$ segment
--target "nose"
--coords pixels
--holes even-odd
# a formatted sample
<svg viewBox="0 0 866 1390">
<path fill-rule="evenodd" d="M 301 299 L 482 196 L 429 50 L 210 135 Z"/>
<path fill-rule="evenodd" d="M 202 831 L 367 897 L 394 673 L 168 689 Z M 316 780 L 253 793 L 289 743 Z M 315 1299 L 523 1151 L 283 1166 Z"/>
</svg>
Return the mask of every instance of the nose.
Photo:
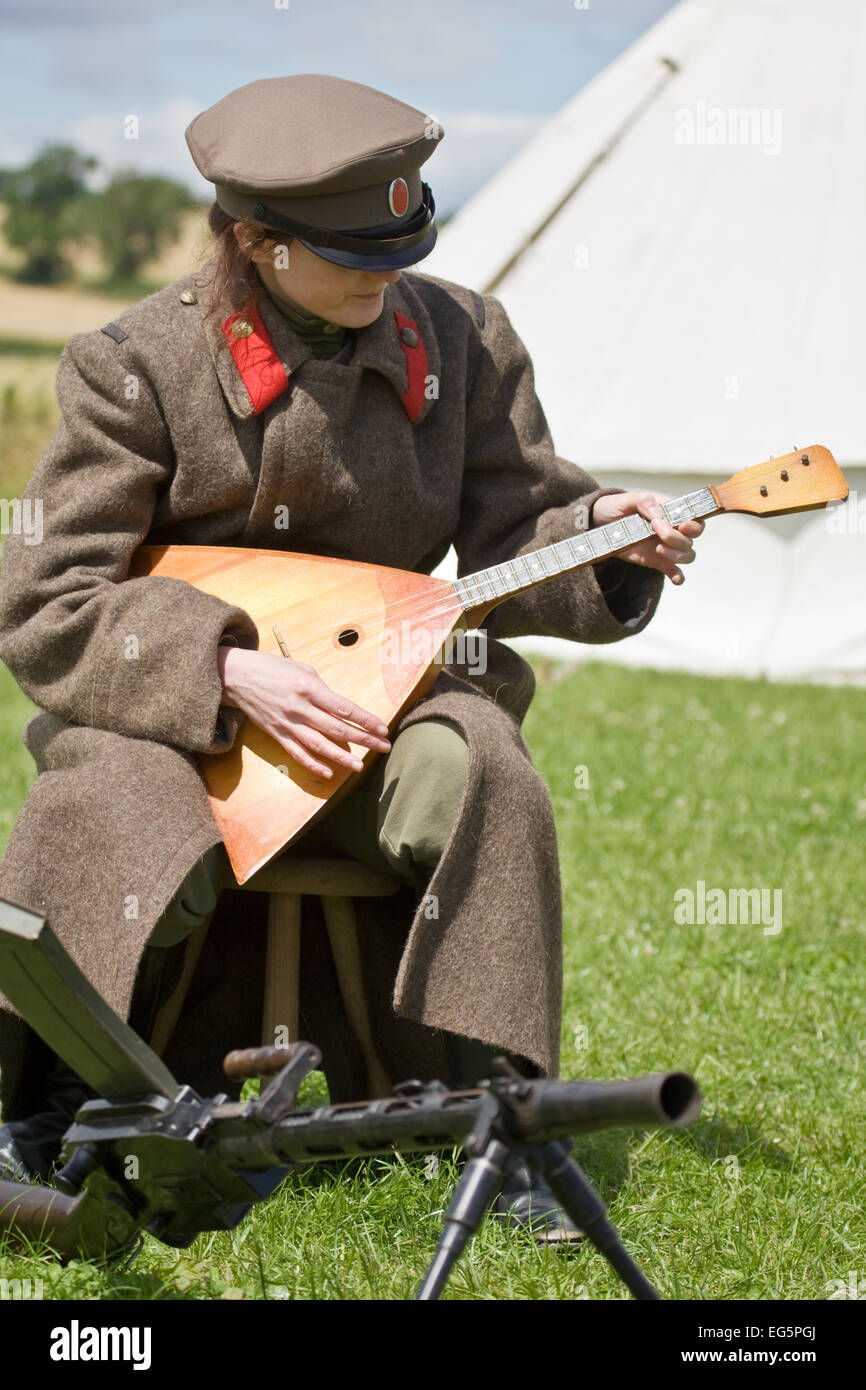
<svg viewBox="0 0 866 1390">
<path fill-rule="evenodd" d="M 370 279 L 378 282 L 395 283 L 400 279 L 402 271 L 398 270 L 382 270 L 377 272 L 368 272 L 366 273 Z"/>
</svg>

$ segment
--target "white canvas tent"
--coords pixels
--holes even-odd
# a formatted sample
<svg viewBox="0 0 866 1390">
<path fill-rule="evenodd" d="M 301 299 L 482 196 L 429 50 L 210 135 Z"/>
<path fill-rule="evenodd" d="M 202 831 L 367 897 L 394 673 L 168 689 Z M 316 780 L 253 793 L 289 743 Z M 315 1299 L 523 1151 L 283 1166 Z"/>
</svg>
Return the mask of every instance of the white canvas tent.
<svg viewBox="0 0 866 1390">
<path fill-rule="evenodd" d="M 606 483 L 681 494 L 776 454 L 817 442 L 832 448 L 853 492 L 844 508 L 772 520 L 725 516 L 711 519 L 682 590 L 667 589 L 657 616 L 643 635 L 606 649 L 528 638 L 515 644 L 573 659 L 601 657 L 631 664 L 787 678 L 866 681 L 866 413 L 863 408 L 866 307 L 866 5 L 853 0 L 684 0 L 584 89 L 458 212 L 421 270 L 497 294 L 534 358 L 537 386 L 559 454 L 580 463 Z"/>
</svg>

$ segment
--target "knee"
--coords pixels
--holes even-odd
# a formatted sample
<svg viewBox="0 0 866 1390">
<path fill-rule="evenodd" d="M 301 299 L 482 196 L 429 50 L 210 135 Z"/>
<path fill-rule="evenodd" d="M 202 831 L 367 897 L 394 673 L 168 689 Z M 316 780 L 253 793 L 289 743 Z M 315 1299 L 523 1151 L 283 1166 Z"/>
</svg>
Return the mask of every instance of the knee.
<svg viewBox="0 0 866 1390">
<path fill-rule="evenodd" d="M 177 944 L 208 919 L 216 907 L 225 858 L 224 846 L 220 844 L 209 851 L 193 868 L 179 887 L 162 915 L 158 920 L 149 939 L 149 946 L 161 949 L 167 949 Z"/>
<path fill-rule="evenodd" d="M 469 752 L 466 742 L 456 727 L 446 721 L 430 720 L 406 729 L 395 741 L 387 779 L 380 799 L 378 837 L 382 852 L 403 871 L 416 866 L 426 869 L 434 867 L 443 853 L 458 815 L 467 777 Z"/>
</svg>

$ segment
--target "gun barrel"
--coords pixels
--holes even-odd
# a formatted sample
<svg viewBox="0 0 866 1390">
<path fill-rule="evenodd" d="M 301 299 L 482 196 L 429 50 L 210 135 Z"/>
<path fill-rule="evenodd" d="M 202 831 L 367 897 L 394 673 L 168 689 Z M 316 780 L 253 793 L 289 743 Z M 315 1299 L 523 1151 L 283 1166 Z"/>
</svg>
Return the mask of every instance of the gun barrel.
<svg viewBox="0 0 866 1390">
<path fill-rule="evenodd" d="M 399 1096 L 372 1102 L 339 1104 L 284 1116 L 270 1132 L 269 1145 L 278 1162 L 294 1164 L 393 1151 L 428 1151 L 462 1144 L 474 1126 L 482 1092 L 474 1090 Z M 694 1080 L 684 1073 L 664 1073 L 621 1082 L 531 1082 L 513 1104 L 511 1132 L 515 1140 L 536 1143 L 614 1126 L 685 1125 L 699 1113 L 701 1095 Z M 249 1152 L 244 1136 L 227 1137 L 218 1144 L 222 1154 Z"/>
<path fill-rule="evenodd" d="M 558 1082 L 555 1087 L 540 1087 L 535 1102 L 526 1109 L 527 1123 L 546 1132 L 546 1137 L 560 1137 L 569 1134 L 616 1126 L 637 1127 L 648 1125 L 687 1125 L 696 1118 L 700 1110 L 700 1092 L 693 1078 L 681 1071 L 644 1076 L 621 1082 Z M 578 1126 L 573 1128 L 575 1116 L 579 1118 Z M 558 1129 L 558 1136 L 549 1132 Z"/>
</svg>

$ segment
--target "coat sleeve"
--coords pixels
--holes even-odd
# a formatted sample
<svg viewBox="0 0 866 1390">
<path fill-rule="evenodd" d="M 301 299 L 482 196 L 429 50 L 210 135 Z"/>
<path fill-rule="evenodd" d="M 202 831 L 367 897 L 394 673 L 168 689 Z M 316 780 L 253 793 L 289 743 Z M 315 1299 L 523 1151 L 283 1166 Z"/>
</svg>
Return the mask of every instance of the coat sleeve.
<svg viewBox="0 0 866 1390">
<path fill-rule="evenodd" d="M 27 695 L 43 708 L 71 722 L 165 743 L 192 752 L 223 752 L 230 747 L 243 717 L 239 711 L 221 706 L 222 690 L 217 668 L 217 647 L 222 643 L 256 647 L 257 632 L 248 614 L 177 579 L 153 576 L 125 580 L 133 552 L 149 533 L 158 496 L 173 479 L 173 449 L 155 392 L 129 341 L 119 344 L 99 332 L 71 338 L 61 358 L 56 384 L 63 419 L 27 488 L 31 535 L 8 536 L 0 594 L 0 654 Z"/>
<path fill-rule="evenodd" d="M 557 456 L 535 388 L 531 359 L 498 300 L 484 295 L 485 316 L 479 339 L 477 365 L 469 389 L 464 480 L 461 495 L 461 520 L 455 540 L 460 577 L 574 535 L 592 524 L 591 509 L 597 497 L 623 489 L 603 488 L 578 466 Z M 551 580 L 495 608 L 485 623 L 490 636 L 551 635 L 589 643 L 611 643 L 642 629 L 653 615 L 663 584 L 662 574 L 613 558 Z"/>
</svg>

